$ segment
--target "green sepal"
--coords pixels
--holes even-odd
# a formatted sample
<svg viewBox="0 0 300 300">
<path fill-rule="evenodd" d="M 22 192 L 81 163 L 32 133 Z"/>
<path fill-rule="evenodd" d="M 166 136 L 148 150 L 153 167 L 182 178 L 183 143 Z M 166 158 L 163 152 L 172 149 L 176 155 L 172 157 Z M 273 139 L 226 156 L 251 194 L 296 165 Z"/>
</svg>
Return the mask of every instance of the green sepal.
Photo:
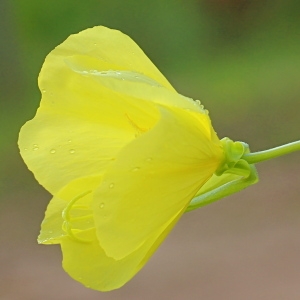
<svg viewBox="0 0 300 300">
<path fill-rule="evenodd" d="M 255 166 L 250 164 L 242 158 L 244 155 L 250 153 L 250 150 L 248 144 L 241 142 L 234 142 L 228 138 L 223 138 L 222 141 L 225 156 L 224 160 L 213 176 L 204 184 L 190 203 L 186 210 L 186 212 L 190 211 L 209 204 L 232 194 L 240 191 L 251 185 L 255 184 L 258 180 L 258 175 Z"/>
</svg>

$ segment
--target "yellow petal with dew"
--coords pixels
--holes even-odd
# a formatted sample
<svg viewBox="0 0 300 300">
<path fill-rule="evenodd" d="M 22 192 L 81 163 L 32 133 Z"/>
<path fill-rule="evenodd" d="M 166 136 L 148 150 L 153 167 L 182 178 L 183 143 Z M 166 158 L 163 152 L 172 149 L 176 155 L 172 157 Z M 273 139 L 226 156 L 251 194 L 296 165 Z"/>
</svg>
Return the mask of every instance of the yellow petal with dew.
<svg viewBox="0 0 300 300">
<path fill-rule="evenodd" d="M 114 30 L 101 26 L 97 26 L 70 36 L 60 45 L 51 52 L 51 56 L 47 57 L 46 62 L 50 64 L 55 68 L 60 68 L 60 65 L 65 63 L 64 59 L 71 58 L 75 55 L 85 57 L 88 66 L 90 70 L 132 70 L 153 79 L 163 86 L 172 91 L 174 91 L 174 89 L 156 67 L 134 41 L 129 37 L 118 30 Z M 53 74 L 46 74 L 41 75 L 39 82 L 41 87 L 46 90 L 50 89 L 54 86 L 53 81 Z"/>
<path fill-rule="evenodd" d="M 154 128 L 144 134 L 124 148 L 113 165 L 108 169 L 99 188 L 95 191 L 94 202 L 94 216 L 99 240 L 107 255 L 117 259 L 122 259 L 143 245 L 146 241 L 149 235 L 154 234 L 158 237 L 170 224 L 174 218 L 182 214 L 190 201 L 199 189 L 212 175 L 223 158 L 223 154 L 220 143 L 211 127 L 209 133 L 203 125 L 204 119 L 210 126 L 210 121 L 206 113 L 198 113 L 175 109 L 168 109 L 161 107 L 161 119 Z"/>
<path fill-rule="evenodd" d="M 131 50 L 138 55 L 133 59 L 129 59 L 114 52 L 119 50 L 118 43 L 124 43 L 126 49 L 138 47 L 132 40 L 120 32 L 101 27 L 95 27 L 70 37 L 47 56 L 39 77 L 39 83 L 42 94 L 41 104 L 34 119 L 26 123 L 20 131 L 19 144 L 21 155 L 31 171 L 35 174 L 37 180 L 47 189 L 54 194 L 71 181 L 82 176 L 89 176 L 107 168 L 121 149 L 138 135 L 152 128 L 158 119 L 158 112 L 154 104 L 170 105 L 197 111 L 204 110 L 192 100 L 178 94 L 165 82 L 164 78 L 141 50 Z M 102 64 L 106 59 L 112 62 L 114 57 L 117 66 Z M 111 71 L 101 72 L 101 70 L 114 67 L 119 68 L 121 72 Z M 102 50 L 94 50 L 94 44 L 104 45 Z M 91 59 L 94 65 L 94 71 L 90 69 Z M 106 53 L 111 59 L 101 57 Z M 129 64 L 134 71 L 127 71 Z M 112 47 L 109 52 L 105 47 Z M 134 125 L 139 122 L 139 127 Z"/>
<path fill-rule="evenodd" d="M 173 106 L 198 111 L 203 110 L 203 106 L 201 106 L 199 100 L 195 101 L 190 98 L 181 95 L 166 88 L 158 82 L 151 78 L 134 70 L 120 70 L 90 69 L 87 57 L 75 55 L 64 60 L 65 62 L 70 69 L 83 76 L 89 78 L 110 89 L 123 95 L 126 95 L 135 98 L 142 99 L 168 106 Z"/>
<path fill-rule="evenodd" d="M 47 93 L 43 94 L 41 105 L 34 119 L 28 122 L 22 127 L 19 138 L 19 146 L 22 157 L 39 182 L 53 194 L 57 193 L 61 188 L 76 178 L 93 175 L 106 168 L 116 157 L 118 153 L 124 146 L 135 138 L 138 130 L 132 126 L 132 119 L 138 120 L 144 130 L 151 128 L 158 118 L 158 112 L 151 102 L 145 103 L 129 97 L 120 95 L 100 85 L 95 81 L 84 78 L 78 73 L 69 70 L 70 76 L 58 78 L 57 81 L 64 82 L 68 87 L 60 87 L 58 83 L 54 95 Z"/>
</svg>

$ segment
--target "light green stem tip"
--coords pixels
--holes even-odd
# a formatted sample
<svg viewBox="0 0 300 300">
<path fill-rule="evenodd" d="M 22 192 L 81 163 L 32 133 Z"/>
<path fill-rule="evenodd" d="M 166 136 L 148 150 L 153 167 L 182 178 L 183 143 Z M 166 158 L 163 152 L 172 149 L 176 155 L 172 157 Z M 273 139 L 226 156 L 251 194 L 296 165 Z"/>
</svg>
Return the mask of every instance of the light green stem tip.
<svg viewBox="0 0 300 300">
<path fill-rule="evenodd" d="M 284 145 L 271 149 L 263 151 L 252 153 L 247 153 L 242 156 L 242 158 L 248 162 L 249 164 L 253 164 L 285 155 L 296 151 L 300 151 L 300 140 Z"/>
<path fill-rule="evenodd" d="M 241 142 L 234 142 L 228 138 L 225 138 L 221 140 L 223 146 L 225 157 L 223 162 L 216 171 L 212 178 L 201 188 L 192 200 L 186 210 L 186 212 L 202 207 L 232 194 L 240 191 L 251 185 L 255 184 L 258 180 L 258 176 L 254 164 L 300 150 L 300 141 L 298 141 L 271 149 L 255 153 L 251 153 L 248 144 Z"/>
</svg>

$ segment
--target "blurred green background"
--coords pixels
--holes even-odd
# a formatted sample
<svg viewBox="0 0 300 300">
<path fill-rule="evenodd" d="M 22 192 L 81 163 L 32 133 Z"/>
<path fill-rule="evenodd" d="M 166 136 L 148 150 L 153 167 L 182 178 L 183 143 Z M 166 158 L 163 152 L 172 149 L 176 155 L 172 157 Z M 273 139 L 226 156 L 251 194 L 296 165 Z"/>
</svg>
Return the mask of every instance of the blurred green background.
<svg viewBox="0 0 300 300">
<path fill-rule="evenodd" d="M 36 246 L 35 241 L 46 205 L 50 197 L 34 180 L 19 156 L 16 144 L 19 129 L 25 122 L 33 117 L 39 104 L 40 94 L 37 85 L 37 77 L 45 56 L 69 35 L 96 25 L 119 29 L 133 38 L 181 94 L 200 100 L 209 111 L 215 129 L 220 137 L 226 136 L 249 143 L 253 152 L 299 139 L 300 113 L 300 2 L 296 0 L 156 0 L 148 1 L 96 0 L 74 1 L 1 0 L 0 5 L 1 66 L 0 86 L 1 124 L 0 145 L 1 162 L 0 185 L 0 234 L 1 239 L 0 260 L 0 299 L 166 299 L 197 299 L 201 295 L 206 299 L 300 299 L 300 271 L 294 271 L 295 266 L 300 266 L 296 250 L 300 251 L 300 238 L 295 233 L 300 229 L 299 212 L 299 153 L 267 163 L 261 167 L 261 184 L 249 190 L 196 212 L 187 214 L 160 250 L 138 277 L 121 290 L 108 294 L 100 294 L 84 288 L 70 279 L 60 268 L 60 255 L 58 247 Z M 266 238 L 260 235 L 268 229 L 273 234 L 267 251 L 264 247 L 252 249 L 254 245 L 266 243 Z M 271 250 L 282 244 L 287 246 L 277 255 L 273 255 Z M 234 243 L 241 243 L 241 236 L 248 239 L 249 248 L 238 244 L 232 249 Z M 201 279 L 202 285 L 186 279 L 193 275 Z M 289 258 L 284 265 L 276 265 L 281 257 Z M 174 262 L 169 260 L 171 251 Z M 219 254 L 212 251 L 219 248 Z M 240 251 L 246 251 L 244 258 Z M 199 259 L 200 252 L 205 258 Z M 241 255 L 237 262 L 236 255 Z"/>
</svg>

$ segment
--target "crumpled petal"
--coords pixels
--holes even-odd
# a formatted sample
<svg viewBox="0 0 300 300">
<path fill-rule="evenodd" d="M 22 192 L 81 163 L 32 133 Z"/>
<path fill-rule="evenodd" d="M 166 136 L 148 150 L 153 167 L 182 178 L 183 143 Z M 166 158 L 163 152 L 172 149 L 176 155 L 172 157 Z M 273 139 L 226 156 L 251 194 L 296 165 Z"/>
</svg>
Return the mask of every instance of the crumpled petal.
<svg viewBox="0 0 300 300">
<path fill-rule="evenodd" d="M 177 109 L 169 110 L 161 107 L 161 118 L 159 123 L 152 129 L 125 147 L 120 153 L 116 161 L 111 166 L 104 175 L 102 183 L 96 191 L 94 197 L 94 215 L 99 241 L 106 254 L 116 259 L 122 259 L 143 245 L 151 234 L 159 236 L 170 224 L 176 218 L 184 212 L 188 204 L 199 189 L 212 175 L 218 166 L 222 158 L 222 148 L 210 138 L 213 133 L 212 127 L 209 133 L 201 125 L 204 119 L 208 120 L 206 113 L 198 113 L 196 118 L 191 117 L 191 113 Z"/>
<path fill-rule="evenodd" d="M 102 248 L 96 235 L 93 216 L 91 213 L 93 194 L 96 185 L 101 181 L 101 177 L 91 177 L 78 180 L 71 183 L 60 192 L 58 196 L 53 197 L 48 206 L 38 241 L 43 244 L 61 244 L 63 256 L 63 267 L 70 276 L 79 281 L 88 287 L 98 290 L 105 291 L 115 289 L 120 287 L 130 280 L 145 264 L 172 228 L 178 218 L 174 219 L 166 229 L 158 236 L 154 233 L 149 235 L 147 241 L 138 249 L 122 259 L 118 260 L 108 257 Z M 72 232 L 72 236 L 68 235 L 64 229 L 64 212 L 68 206 L 77 196 L 78 200 L 72 205 L 70 213 L 71 217 L 70 222 Z M 88 190 L 92 192 L 87 194 Z M 79 197 L 83 194 L 85 196 Z"/>
<path fill-rule="evenodd" d="M 63 254 L 63 266 L 65 270 L 71 277 L 87 286 L 87 287 L 102 291 L 108 291 L 119 288 L 129 281 L 146 263 L 173 227 L 173 222 L 164 230 L 158 238 L 155 234 L 149 237 L 142 247 L 133 252 L 119 261 L 107 256 L 98 241 L 94 230 L 90 231 L 91 242 L 87 243 L 81 243 L 75 240 L 68 238 L 60 240 Z"/>
<path fill-rule="evenodd" d="M 79 281 L 88 287 L 98 290 L 105 291 L 115 289 L 121 286 L 129 280 L 137 272 L 136 269 L 142 259 L 142 258 L 136 255 L 132 255 L 132 257 L 128 257 L 122 261 L 117 261 L 111 258 L 107 257 L 105 253 L 99 244 L 94 231 L 93 232 L 94 239 L 88 243 L 81 243 L 75 240 L 67 239 L 62 240 L 61 244 L 63 255 L 63 267 L 70 276 Z"/>
</svg>

